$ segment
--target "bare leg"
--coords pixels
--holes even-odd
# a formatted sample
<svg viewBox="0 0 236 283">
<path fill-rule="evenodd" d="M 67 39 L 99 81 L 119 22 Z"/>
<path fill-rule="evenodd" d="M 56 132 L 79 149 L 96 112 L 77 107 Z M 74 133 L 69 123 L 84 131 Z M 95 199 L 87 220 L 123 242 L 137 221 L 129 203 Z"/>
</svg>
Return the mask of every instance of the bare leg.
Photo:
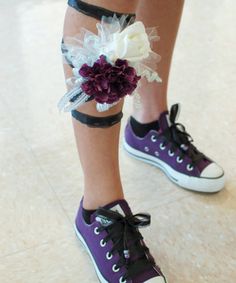
<svg viewBox="0 0 236 283">
<path fill-rule="evenodd" d="M 219 191 L 224 187 L 225 181 L 224 172 L 222 168 L 201 152 L 192 144 L 192 141 L 184 127 L 179 127 L 175 122 L 178 111 L 178 105 L 173 105 L 171 109 L 171 115 L 165 115 L 159 116 L 162 112 L 167 110 L 167 100 L 168 82 L 173 51 L 179 26 L 183 8 L 184 0 L 140 0 L 137 16 L 139 20 L 143 21 L 146 27 L 157 26 L 160 39 L 154 47 L 154 51 L 162 56 L 162 58 L 156 69 L 163 81 L 161 84 L 144 82 L 140 94 L 139 105 L 134 100 L 134 111 L 133 115 L 135 119 L 131 118 L 127 124 L 125 132 L 125 148 L 130 154 L 134 155 L 145 162 L 150 162 L 160 168 L 160 163 L 163 170 L 170 179 L 180 186 L 193 191 L 210 192 L 215 192 Z"/>
<path fill-rule="evenodd" d="M 120 128 L 120 124 L 117 124 L 110 128 L 103 129 L 99 128 L 90 128 L 74 119 L 73 120 L 73 125 L 78 151 L 84 174 L 84 199 L 83 204 L 85 209 L 95 209 L 115 200 L 124 198 L 123 194 L 119 170 L 118 151 L 118 147 Z M 68 7 L 65 18 L 64 27 L 64 38 L 67 36 L 72 36 L 78 33 L 82 27 L 95 32 L 97 20 L 80 13 L 71 7 Z M 87 2 L 104 8 L 122 13 L 130 13 L 135 12 L 137 1 L 133 0 L 132 1 L 120 0 L 111 1 L 105 0 L 91 0 Z M 117 113 L 122 109 L 123 101 L 105 113 L 100 113 L 96 110 L 94 101 L 87 103 L 80 108 L 79 111 L 94 116 L 108 116 Z M 64 65 L 65 78 L 72 77 L 72 70 L 68 65 Z"/>
<path fill-rule="evenodd" d="M 134 110 L 133 115 L 135 119 L 142 123 L 147 123 L 158 119 L 161 112 L 167 110 L 167 99 L 168 81 L 173 51 L 181 17 L 183 8 L 184 0 L 140 0 L 140 1 L 137 13 L 137 19 L 142 21 L 146 27 L 158 27 L 158 32 L 160 39 L 154 46 L 154 51 L 163 57 L 158 65 L 158 72 L 163 81 L 162 83 L 149 83 L 146 81 L 142 81 L 142 87 L 140 90 L 140 99 L 141 107 L 134 106 Z"/>
</svg>

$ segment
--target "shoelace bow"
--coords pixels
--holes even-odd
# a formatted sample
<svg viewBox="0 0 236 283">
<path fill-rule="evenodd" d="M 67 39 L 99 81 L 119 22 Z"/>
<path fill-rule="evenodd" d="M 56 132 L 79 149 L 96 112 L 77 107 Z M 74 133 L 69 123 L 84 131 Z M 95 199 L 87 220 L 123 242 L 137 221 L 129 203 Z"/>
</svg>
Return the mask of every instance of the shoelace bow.
<svg viewBox="0 0 236 283">
<path fill-rule="evenodd" d="M 141 213 L 133 215 L 129 215 L 123 216 L 117 212 L 116 212 L 102 208 L 97 209 L 97 215 L 107 218 L 111 223 L 107 226 L 99 226 L 98 231 L 106 230 L 108 234 L 104 239 L 105 242 L 112 240 L 113 242 L 113 247 L 109 253 L 113 254 L 118 251 L 120 257 L 119 261 L 116 263 L 116 267 L 119 268 L 125 266 L 127 271 L 123 278 L 125 280 L 134 276 L 155 265 L 154 258 L 150 255 L 149 250 L 143 243 L 143 238 L 141 234 L 138 230 L 138 228 L 148 226 L 150 223 L 150 215 L 145 213 Z"/>
</svg>

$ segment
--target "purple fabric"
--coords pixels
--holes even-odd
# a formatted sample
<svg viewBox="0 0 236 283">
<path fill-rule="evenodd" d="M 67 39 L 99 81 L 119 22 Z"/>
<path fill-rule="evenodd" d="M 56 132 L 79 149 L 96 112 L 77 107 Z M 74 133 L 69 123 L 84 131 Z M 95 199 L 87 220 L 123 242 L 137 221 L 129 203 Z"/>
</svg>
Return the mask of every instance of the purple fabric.
<svg viewBox="0 0 236 283">
<path fill-rule="evenodd" d="M 75 221 L 77 229 L 84 239 L 87 244 L 94 259 L 100 271 L 105 279 L 109 282 L 119 282 L 119 280 L 126 271 L 124 267 L 123 267 L 116 273 L 112 271 L 112 266 L 118 262 L 119 258 L 119 254 L 114 254 L 112 258 L 109 260 L 106 259 L 106 253 L 112 249 L 112 242 L 108 241 L 105 247 L 100 247 L 100 241 L 106 237 L 107 233 L 106 231 L 102 231 L 99 235 L 94 234 L 94 229 L 101 225 L 96 219 L 96 215 L 95 213 L 91 215 L 91 224 L 85 223 L 82 216 L 82 208 L 83 200 L 82 198 L 80 205 Z M 161 271 L 157 266 L 139 275 L 131 281 L 127 281 L 127 283 L 140 283 L 145 281 L 156 276 L 161 275 Z M 121 209 L 125 215 L 131 214 L 132 213 L 126 201 L 124 200 L 119 200 L 105 206 L 105 208 L 109 209 L 118 207 L 118 209 Z"/>
<path fill-rule="evenodd" d="M 208 158 L 204 158 L 200 161 L 197 164 L 192 171 L 187 171 L 187 164 L 191 164 L 191 160 L 186 154 L 182 163 L 179 163 L 175 160 L 180 153 L 181 150 L 177 149 L 174 156 L 169 156 L 167 151 L 171 148 L 171 144 L 169 143 L 164 150 L 160 150 L 160 146 L 163 141 L 161 134 L 165 129 L 169 127 L 170 122 L 168 118 L 168 111 L 162 113 L 158 122 L 160 127 L 159 131 L 151 130 L 145 137 L 141 138 L 135 135 L 133 131 L 129 120 L 127 124 L 125 130 L 125 137 L 126 141 L 131 147 L 144 153 L 153 156 L 158 160 L 160 160 L 164 162 L 170 166 L 175 170 L 179 172 L 190 176 L 199 177 L 201 173 L 212 161 Z M 156 135 L 157 139 L 154 143 L 151 138 L 151 137 Z M 148 147 L 148 152 L 144 149 Z"/>
</svg>

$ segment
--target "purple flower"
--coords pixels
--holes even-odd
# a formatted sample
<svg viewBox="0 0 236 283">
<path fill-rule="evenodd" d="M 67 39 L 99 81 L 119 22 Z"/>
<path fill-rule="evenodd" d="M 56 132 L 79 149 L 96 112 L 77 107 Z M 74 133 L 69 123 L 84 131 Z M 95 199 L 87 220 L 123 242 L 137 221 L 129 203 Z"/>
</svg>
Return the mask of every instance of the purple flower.
<svg viewBox="0 0 236 283">
<path fill-rule="evenodd" d="M 95 100 L 99 103 L 106 103 L 111 104 L 117 101 L 126 95 L 131 95 L 137 86 L 137 84 L 141 77 L 137 75 L 136 70 L 132 67 L 129 66 L 127 60 L 117 59 L 114 65 L 107 62 L 105 56 L 101 55 L 98 60 L 91 67 L 86 64 L 83 64 L 78 73 L 87 80 L 81 84 L 82 90 L 88 95 L 93 96 Z"/>
</svg>

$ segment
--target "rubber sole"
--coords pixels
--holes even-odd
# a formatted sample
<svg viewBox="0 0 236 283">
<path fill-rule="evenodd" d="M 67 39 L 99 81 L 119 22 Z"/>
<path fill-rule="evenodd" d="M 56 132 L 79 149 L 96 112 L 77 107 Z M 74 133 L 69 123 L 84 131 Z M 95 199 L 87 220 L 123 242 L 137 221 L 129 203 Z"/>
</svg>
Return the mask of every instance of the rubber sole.
<svg viewBox="0 0 236 283">
<path fill-rule="evenodd" d="M 167 177 L 173 182 L 179 186 L 186 189 L 193 191 L 208 193 L 214 193 L 219 192 L 223 188 L 225 183 L 225 179 L 224 174 L 218 178 L 201 178 L 188 176 L 175 170 L 163 161 L 157 159 L 157 158 L 133 148 L 128 144 L 124 137 L 123 142 L 123 147 L 128 154 L 133 157 L 137 159 L 152 165 L 162 170 Z"/>
</svg>

